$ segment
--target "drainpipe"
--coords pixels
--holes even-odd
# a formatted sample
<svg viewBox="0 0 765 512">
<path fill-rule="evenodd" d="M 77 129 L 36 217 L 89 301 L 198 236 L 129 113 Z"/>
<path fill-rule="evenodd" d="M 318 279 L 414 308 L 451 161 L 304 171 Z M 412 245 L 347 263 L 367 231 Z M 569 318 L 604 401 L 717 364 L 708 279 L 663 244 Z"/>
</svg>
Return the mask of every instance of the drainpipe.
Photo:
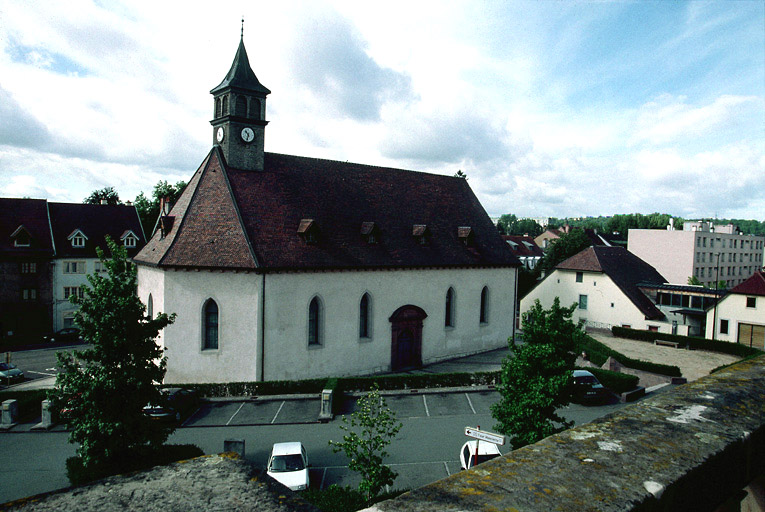
<svg viewBox="0 0 765 512">
<path fill-rule="evenodd" d="M 265 299 L 266 289 L 265 285 L 266 279 L 266 275 L 265 271 L 262 275 L 261 307 L 261 316 L 260 359 L 260 382 L 265 381 L 264 365 L 265 361 L 265 307 L 266 303 Z"/>
</svg>

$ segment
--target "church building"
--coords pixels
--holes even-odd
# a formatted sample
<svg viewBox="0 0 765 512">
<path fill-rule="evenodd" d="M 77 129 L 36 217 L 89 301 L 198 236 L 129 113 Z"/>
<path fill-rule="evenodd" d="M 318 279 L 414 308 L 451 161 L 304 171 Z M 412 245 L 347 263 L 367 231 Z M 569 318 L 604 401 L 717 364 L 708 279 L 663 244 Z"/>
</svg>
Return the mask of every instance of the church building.
<svg viewBox="0 0 765 512">
<path fill-rule="evenodd" d="M 177 313 L 176 322 L 164 330 L 160 339 L 168 360 L 165 383 L 231 382 L 313 378 L 405 370 L 441 360 L 503 347 L 514 333 L 517 273 L 519 264 L 464 179 L 375 166 L 264 152 L 267 88 L 261 84 L 251 69 L 242 39 L 232 65 L 224 80 L 213 89 L 212 147 L 172 209 L 164 205 L 154 235 L 134 259 L 138 267 L 138 295 L 152 313 Z"/>
</svg>

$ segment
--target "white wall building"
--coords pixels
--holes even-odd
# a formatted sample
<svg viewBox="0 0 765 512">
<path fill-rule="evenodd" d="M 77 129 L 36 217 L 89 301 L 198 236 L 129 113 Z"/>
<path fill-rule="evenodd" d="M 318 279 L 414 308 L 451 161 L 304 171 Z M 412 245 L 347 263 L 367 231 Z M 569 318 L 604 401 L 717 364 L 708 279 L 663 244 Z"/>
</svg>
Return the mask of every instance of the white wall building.
<svg viewBox="0 0 765 512">
<path fill-rule="evenodd" d="M 757 272 L 743 283 L 733 288 L 717 305 L 707 311 L 707 338 L 743 344 L 765 350 L 765 272 Z"/>
<path fill-rule="evenodd" d="M 628 250 L 654 267 L 672 283 L 685 284 L 692 275 L 704 285 L 713 287 L 716 281 L 725 281 L 729 289 L 741 283 L 763 267 L 763 257 L 765 253 L 765 237 L 739 234 L 734 226 L 714 226 L 707 222 L 686 222 L 681 230 L 675 230 L 671 223 L 667 230 L 630 229 L 628 233 Z"/>
<path fill-rule="evenodd" d="M 557 296 L 562 306 L 578 304 L 573 316 L 574 321 L 584 320 L 586 328 L 608 328 L 618 326 L 672 333 L 673 325 L 652 301 L 639 288 L 639 284 L 659 284 L 667 282 L 655 269 L 621 247 L 592 246 L 559 264 L 550 274 L 521 300 L 521 313 L 528 311 L 537 299 L 544 308 L 549 308 Z M 687 334 L 688 326 L 676 326 L 676 334 Z"/>
<path fill-rule="evenodd" d="M 152 312 L 177 313 L 176 323 L 166 328 L 160 338 L 168 359 L 166 382 L 222 382 L 312 378 L 401 370 L 451 357 L 503 347 L 513 335 L 518 263 L 464 179 L 342 162 L 264 153 L 266 98 L 270 91 L 256 79 L 241 40 L 233 65 L 223 82 L 214 89 L 213 147 L 170 212 L 163 212 L 154 235 L 135 259 L 138 266 L 138 295 Z"/>
</svg>

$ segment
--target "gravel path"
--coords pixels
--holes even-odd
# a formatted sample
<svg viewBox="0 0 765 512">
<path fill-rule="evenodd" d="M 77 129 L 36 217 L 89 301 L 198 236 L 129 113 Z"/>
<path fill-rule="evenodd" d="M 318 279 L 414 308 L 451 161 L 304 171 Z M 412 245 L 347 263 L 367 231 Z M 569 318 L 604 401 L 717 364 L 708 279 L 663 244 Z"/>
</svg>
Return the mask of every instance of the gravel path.
<svg viewBox="0 0 765 512">
<path fill-rule="evenodd" d="M 615 337 L 601 332 L 587 332 L 594 338 L 628 357 L 658 363 L 678 366 L 681 370 L 683 376 L 689 381 L 698 379 L 709 374 L 711 370 L 719 366 L 729 364 L 741 359 L 735 356 L 706 351 L 678 349 L 670 347 L 660 346 L 647 342 Z"/>
</svg>

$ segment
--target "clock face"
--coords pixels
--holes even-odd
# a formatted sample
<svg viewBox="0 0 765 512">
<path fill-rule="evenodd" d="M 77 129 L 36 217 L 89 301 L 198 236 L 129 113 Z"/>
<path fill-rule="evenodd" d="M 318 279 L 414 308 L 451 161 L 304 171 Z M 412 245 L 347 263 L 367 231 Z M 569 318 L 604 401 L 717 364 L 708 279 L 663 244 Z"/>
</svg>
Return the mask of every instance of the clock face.
<svg viewBox="0 0 765 512">
<path fill-rule="evenodd" d="M 241 135 L 242 139 L 246 142 L 251 142 L 254 138 L 254 133 L 252 129 L 248 127 L 247 127 L 242 130 Z"/>
<path fill-rule="evenodd" d="M 216 138 L 219 143 L 223 141 L 224 137 L 224 131 L 223 127 L 219 127 L 217 130 L 216 134 Z"/>
</svg>

